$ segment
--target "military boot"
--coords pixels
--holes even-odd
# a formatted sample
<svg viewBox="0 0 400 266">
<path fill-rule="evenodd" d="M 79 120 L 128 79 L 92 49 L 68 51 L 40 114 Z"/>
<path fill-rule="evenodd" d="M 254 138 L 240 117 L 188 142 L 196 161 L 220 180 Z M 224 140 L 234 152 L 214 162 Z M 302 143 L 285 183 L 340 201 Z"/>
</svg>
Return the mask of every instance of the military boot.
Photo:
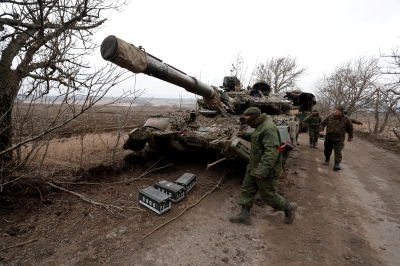
<svg viewBox="0 0 400 266">
<path fill-rule="evenodd" d="M 316 148 L 317 150 L 317 141 L 313 142 L 313 148 Z"/>
<path fill-rule="evenodd" d="M 333 170 L 337 171 L 335 170 L 340 170 L 341 169 L 339 165 L 341 161 L 339 160 L 335 160 L 335 163 L 333 169 Z"/>
<path fill-rule="evenodd" d="M 313 143 L 312 139 L 310 139 L 309 144 L 310 147 L 313 147 Z"/>
<path fill-rule="evenodd" d="M 251 207 L 242 205 L 242 209 L 241 214 L 229 218 L 229 221 L 233 223 L 242 223 L 248 225 L 252 224 L 251 223 L 250 212 L 250 208 Z"/>
<path fill-rule="evenodd" d="M 330 157 L 326 157 L 326 159 L 324 163 L 324 165 L 328 165 L 329 163 Z"/>
<path fill-rule="evenodd" d="M 295 218 L 295 213 L 297 208 L 297 204 L 293 202 L 290 202 L 286 204 L 286 209 L 284 210 L 285 214 L 285 218 L 284 221 L 287 225 L 288 224 L 292 223 Z"/>
</svg>

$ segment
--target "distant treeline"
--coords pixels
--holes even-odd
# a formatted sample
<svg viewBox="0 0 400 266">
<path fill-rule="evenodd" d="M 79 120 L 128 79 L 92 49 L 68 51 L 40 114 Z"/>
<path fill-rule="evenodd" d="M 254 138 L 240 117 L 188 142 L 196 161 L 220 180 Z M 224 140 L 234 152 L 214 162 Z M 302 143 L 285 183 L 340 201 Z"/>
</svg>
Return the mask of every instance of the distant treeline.
<svg viewBox="0 0 400 266">
<path fill-rule="evenodd" d="M 195 106 L 196 104 L 195 100 L 190 98 L 158 98 L 144 97 L 140 97 L 136 99 L 132 102 L 136 105 L 163 106 Z M 33 96 L 26 97 L 23 95 L 18 95 L 16 100 L 20 102 L 28 103 L 32 101 L 39 103 L 47 102 L 48 103 L 56 103 L 60 102 L 65 99 L 61 96 L 46 95 L 45 97 L 36 100 Z M 131 103 L 134 98 L 125 98 L 117 100 L 116 104 L 120 103 L 122 104 Z M 104 96 L 101 101 L 102 103 L 107 102 L 111 102 L 116 98 L 109 96 Z M 86 97 L 86 95 L 75 95 L 75 101 L 78 102 L 83 101 Z M 72 99 L 68 100 L 71 101 Z"/>
</svg>

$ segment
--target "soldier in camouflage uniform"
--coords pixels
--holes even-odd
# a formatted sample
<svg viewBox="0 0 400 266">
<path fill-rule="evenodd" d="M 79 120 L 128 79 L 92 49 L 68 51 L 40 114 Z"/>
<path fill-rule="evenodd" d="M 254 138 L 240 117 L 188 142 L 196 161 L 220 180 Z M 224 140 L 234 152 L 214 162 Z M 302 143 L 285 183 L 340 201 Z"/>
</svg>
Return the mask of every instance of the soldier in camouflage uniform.
<svg viewBox="0 0 400 266">
<path fill-rule="evenodd" d="M 287 202 L 286 199 L 277 193 L 277 180 L 283 171 L 282 166 L 282 153 L 276 149 L 281 145 L 281 140 L 279 131 L 273 122 L 267 118 L 266 114 L 261 114 L 260 108 L 254 107 L 250 107 L 244 113 L 246 123 L 256 129 L 251 133 L 246 132 L 238 133 L 238 136 L 251 142 L 250 160 L 247 169 L 245 177 L 242 184 L 241 193 L 239 204 L 242 205 L 242 211 L 239 215 L 231 217 L 229 220 L 234 223 L 251 224 L 250 213 L 250 208 L 253 206 L 255 194 L 259 191 L 262 198 L 268 205 L 277 210 L 285 212 L 285 223 L 289 224 L 292 223 L 295 217 L 295 212 L 297 208 L 297 204 L 293 202 Z"/>
<path fill-rule="evenodd" d="M 344 110 L 343 106 L 337 106 L 334 110 L 333 114 L 326 117 L 321 123 L 320 130 L 322 135 L 323 133 L 325 125 L 327 128 L 326 130 L 324 146 L 325 146 L 324 152 L 326 159 L 324 165 L 328 165 L 333 149 L 334 151 L 334 158 L 335 162 L 334 165 L 333 170 L 339 170 L 341 169 L 339 165 L 342 159 L 342 149 L 344 148 L 345 134 L 346 132 L 348 135 L 348 141 L 351 142 L 353 138 L 353 126 L 351 121 L 348 117 L 343 114 Z"/>
<path fill-rule="evenodd" d="M 315 107 L 312 111 L 312 114 L 308 115 L 303 121 L 304 124 L 307 124 L 309 131 L 309 139 L 310 147 L 317 148 L 317 144 L 319 135 L 319 130 L 322 119 L 319 114 L 317 109 Z"/>
</svg>

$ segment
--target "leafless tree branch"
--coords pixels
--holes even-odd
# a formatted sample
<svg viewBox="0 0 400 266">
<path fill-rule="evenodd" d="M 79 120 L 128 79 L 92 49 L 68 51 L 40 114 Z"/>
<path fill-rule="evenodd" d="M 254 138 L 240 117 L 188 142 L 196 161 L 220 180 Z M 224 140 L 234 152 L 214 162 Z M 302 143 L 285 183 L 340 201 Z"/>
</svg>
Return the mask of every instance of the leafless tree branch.
<svg viewBox="0 0 400 266">
<path fill-rule="evenodd" d="M 254 76 L 259 80 L 263 80 L 267 82 L 271 87 L 274 93 L 282 92 L 292 90 L 296 88 L 296 83 L 300 77 L 306 73 L 307 69 L 305 68 L 299 68 L 296 61 L 296 58 L 292 58 L 290 55 L 285 57 L 275 58 L 268 59 L 265 63 L 260 63 L 253 72 L 253 76 Z"/>
</svg>

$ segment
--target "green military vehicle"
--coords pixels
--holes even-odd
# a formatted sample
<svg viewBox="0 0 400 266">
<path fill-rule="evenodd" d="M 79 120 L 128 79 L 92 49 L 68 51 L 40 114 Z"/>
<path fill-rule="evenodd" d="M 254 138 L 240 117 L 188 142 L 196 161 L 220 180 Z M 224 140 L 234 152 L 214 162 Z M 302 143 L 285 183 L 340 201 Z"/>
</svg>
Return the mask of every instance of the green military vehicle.
<svg viewBox="0 0 400 266">
<path fill-rule="evenodd" d="M 105 38 L 101 46 L 101 52 L 103 59 L 107 60 L 134 73 L 143 73 L 183 88 L 192 93 L 203 97 L 197 101 L 198 109 L 191 111 L 179 111 L 149 117 L 143 126 L 133 129 L 124 145 L 124 149 L 130 149 L 134 151 L 139 151 L 147 145 L 154 149 L 167 152 L 172 150 L 184 152 L 193 147 L 198 147 L 208 150 L 215 150 L 219 155 L 217 159 L 233 161 L 238 160 L 249 161 L 250 143 L 241 138 L 236 137 L 238 132 L 255 130 L 244 124 L 242 113 L 249 107 L 255 106 L 261 109 L 278 127 L 282 141 L 281 151 L 288 151 L 297 145 L 297 138 L 300 128 L 299 119 L 292 113 L 293 107 L 293 100 L 288 97 L 270 95 L 271 87 L 264 81 L 257 82 L 249 89 L 244 89 L 239 79 L 233 76 L 224 77 L 222 86 L 218 87 L 209 85 L 177 69 L 139 48 L 112 35 Z"/>
</svg>

